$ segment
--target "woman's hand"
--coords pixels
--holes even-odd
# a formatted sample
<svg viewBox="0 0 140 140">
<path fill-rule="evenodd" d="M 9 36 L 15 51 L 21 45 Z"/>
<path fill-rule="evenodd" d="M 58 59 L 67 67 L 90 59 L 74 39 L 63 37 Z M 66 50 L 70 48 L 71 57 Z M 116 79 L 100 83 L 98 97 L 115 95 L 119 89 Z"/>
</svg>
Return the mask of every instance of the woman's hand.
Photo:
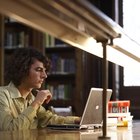
<svg viewBox="0 0 140 140">
<path fill-rule="evenodd" d="M 37 108 L 44 103 L 44 102 L 49 103 L 50 99 L 51 101 L 52 96 L 51 92 L 48 90 L 39 90 L 41 91 L 37 91 L 37 94 L 35 99 L 32 103 L 31 105 L 36 108 Z"/>
<path fill-rule="evenodd" d="M 76 117 L 74 121 L 75 124 L 80 124 L 81 118 L 82 117 Z"/>
<path fill-rule="evenodd" d="M 39 92 L 46 94 L 47 94 L 47 98 L 45 99 L 45 103 L 47 103 L 47 105 L 52 98 L 52 95 L 50 91 L 48 90 L 42 90 Z"/>
</svg>

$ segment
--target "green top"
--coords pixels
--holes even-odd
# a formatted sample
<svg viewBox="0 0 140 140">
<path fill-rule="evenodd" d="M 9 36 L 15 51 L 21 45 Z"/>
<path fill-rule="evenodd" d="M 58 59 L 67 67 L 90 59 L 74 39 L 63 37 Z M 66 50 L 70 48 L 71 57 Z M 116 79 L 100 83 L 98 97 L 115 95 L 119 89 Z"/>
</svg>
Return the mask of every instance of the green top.
<svg viewBox="0 0 140 140">
<path fill-rule="evenodd" d="M 24 99 L 21 95 L 19 91 L 12 82 L 7 86 L 0 87 L 0 130 L 13 130 L 30 129 L 41 128 L 46 127 L 47 124 L 57 124 L 70 123 L 74 123 L 75 119 L 79 118 L 78 117 L 70 116 L 65 117 L 54 114 L 51 111 L 47 110 L 42 106 L 40 106 L 38 110 L 35 109 L 30 105 L 34 99 L 35 98 L 31 92 L 27 97 L 27 99 Z"/>
</svg>

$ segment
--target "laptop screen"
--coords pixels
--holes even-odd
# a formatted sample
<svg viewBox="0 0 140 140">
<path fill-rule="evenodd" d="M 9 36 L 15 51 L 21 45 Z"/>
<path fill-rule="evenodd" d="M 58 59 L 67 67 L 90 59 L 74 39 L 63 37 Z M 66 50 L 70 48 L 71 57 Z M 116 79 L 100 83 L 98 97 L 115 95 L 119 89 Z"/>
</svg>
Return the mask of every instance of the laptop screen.
<svg viewBox="0 0 140 140">
<path fill-rule="evenodd" d="M 102 99 L 103 89 L 101 88 L 91 88 L 90 91 L 86 104 L 81 120 L 80 125 L 98 124 L 101 124 L 103 119 L 102 118 Z M 110 99 L 112 92 L 112 90 L 111 89 L 107 89 L 107 104 Z"/>
</svg>

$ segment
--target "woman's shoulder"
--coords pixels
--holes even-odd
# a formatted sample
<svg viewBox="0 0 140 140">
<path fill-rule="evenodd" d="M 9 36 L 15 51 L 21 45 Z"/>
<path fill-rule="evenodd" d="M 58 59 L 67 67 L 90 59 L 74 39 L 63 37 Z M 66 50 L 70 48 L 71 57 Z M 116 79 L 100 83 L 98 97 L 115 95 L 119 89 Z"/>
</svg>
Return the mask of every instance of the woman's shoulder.
<svg viewBox="0 0 140 140">
<path fill-rule="evenodd" d="M 7 86 L 0 86 L 0 92 L 7 92 Z"/>
<path fill-rule="evenodd" d="M 8 92 L 7 86 L 0 86 L 0 96 L 6 95 L 10 94 Z M 2 95 L 2 93 L 3 93 L 3 94 Z"/>
<path fill-rule="evenodd" d="M 7 86 L 1 86 L 0 89 L 0 102 L 2 103 L 6 103 L 7 105 L 10 99 L 10 96 L 8 90 L 7 91 Z"/>
</svg>

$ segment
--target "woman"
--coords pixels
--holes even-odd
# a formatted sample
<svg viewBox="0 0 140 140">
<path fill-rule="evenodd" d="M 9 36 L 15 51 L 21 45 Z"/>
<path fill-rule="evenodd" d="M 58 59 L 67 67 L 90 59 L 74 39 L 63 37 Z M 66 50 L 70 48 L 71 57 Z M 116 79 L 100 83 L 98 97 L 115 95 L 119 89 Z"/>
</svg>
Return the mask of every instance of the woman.
<svg viewBox="0 0 140 140">
<path fill-rule="evenodd" d="M 42 84 L 47 77 L 47 73 L 49 69 L 50 64 L 47 58 L 41 54 L 41 53 L 34 49 L 30 48 L 22 48 L 16 50 L 11 60 L 7 73 L 8 78 L 10 79 L 10 83 L 6 86 L 0 87 L 0 130 L 13 130 L 30 129 L 41 128 L 45 127 L 49 124 L 53 124 L 74 123 L 78 123 L 80 120 L 80 118 L 75 116 L 67 116 L 69 117 L 58 116 L 50 111 L 45 109 L 42 105 L 44 102 L 47 103 L 51 100 L 52 96 L 52 95 L 49 90 L 38 90 L 41 88 Z M 38 91 L 37 92 L 37 96 L 33 96 L 32 92 L 34 90 Z"/>
</svg>

